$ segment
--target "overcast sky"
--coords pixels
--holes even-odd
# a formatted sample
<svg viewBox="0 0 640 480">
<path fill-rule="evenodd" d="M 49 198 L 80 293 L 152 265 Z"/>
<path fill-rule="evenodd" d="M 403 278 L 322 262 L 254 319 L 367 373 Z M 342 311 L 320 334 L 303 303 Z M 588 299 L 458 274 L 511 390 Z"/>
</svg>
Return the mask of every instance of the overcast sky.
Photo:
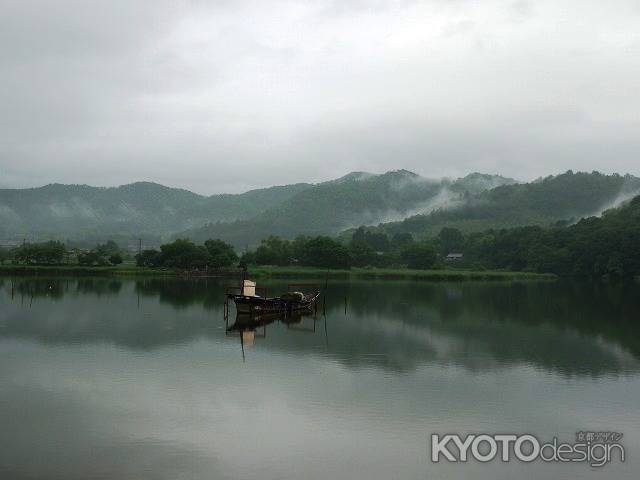
<svg viewBox="0 0 640 480">
<path fill-rule="evenodd" d="M 116 185 L 144 179 L 203 193 L 236 192 L 259 186 L 326 180 L 358 169 L 375 172 L 405 168 L 429 177 L 460 176 L 472 171 L 499 173 L 524 180 L 569 169 L 640 174 L 640 2 L 636 0 L 438 0 L 232 1 L 98 0 L 56 1 L 0 0 L 0 187 L 37 186 L 53 182 Z"/>
</svg>

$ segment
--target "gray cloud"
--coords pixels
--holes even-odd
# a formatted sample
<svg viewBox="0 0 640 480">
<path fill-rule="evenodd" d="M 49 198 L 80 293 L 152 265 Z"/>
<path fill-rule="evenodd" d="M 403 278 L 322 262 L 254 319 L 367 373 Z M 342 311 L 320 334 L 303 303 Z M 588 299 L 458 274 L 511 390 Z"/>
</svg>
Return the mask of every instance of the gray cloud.
<svg viewBox="0 0 640 480">
<path fill-rule="evenodd" d="M 352 170 L 383 171 L 403 167 L 431 177 L 463 175 L 473 170 L 501 173 L 523 179 L 570 169 L 639 173 L 640 99 L 635 92 L 640 81 L 640 9 L 634 0 L 621 0 L 614 6 L 594 0 L 472 2 L 461 0 L 348 2 L 240 1 L 235 2 L 167 1 L 109 1 L 3 2 L 0 34 L 0 186 L 31 186 L 54 182 L 111 185 L 146 179 L 206 193 L 244 190 L 252 187 L 333 178 Z"/>
</svg>

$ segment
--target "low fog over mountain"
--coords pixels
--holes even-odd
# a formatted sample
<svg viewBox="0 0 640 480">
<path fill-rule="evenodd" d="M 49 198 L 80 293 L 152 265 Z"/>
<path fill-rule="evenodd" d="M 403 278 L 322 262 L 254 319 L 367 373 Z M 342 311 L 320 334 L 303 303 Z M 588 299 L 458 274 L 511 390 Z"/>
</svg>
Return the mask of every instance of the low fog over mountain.
<svg viewBox="0 0 640 480">
<path fill-rule="evenodd" d="M 24 238 L 38 240 L 51 238 L 74 239 L 102 239 L 115 236 L 150 237 L 157 241 L 185 231 L 187 236 L 198 236 L 218 225 L 234 222 L 231 228 L 242 229 L 244 225 L 255 226 L 247 237 L 235 236 L 237 242 L 260 240 L 257 236 L 277 232 L 290 235 L 312 230 L 321 233 L 335 233 L 350 226 L 402 219 L 414 214 L 427 212 L 453 202 L 466 192 L 477 193 L 490 185 L 514 183 L 511 179 L 495 176 L 473 174 L 458 180 L 430 180 L 407 171 L 397 171 L 378 175 L 358 171 L 334 180 L 314 185 L 300 184 L 272 187 L 239 194 L 225 194 L 206 197 L 188 191 L 146 182 L 142 182 L 111 188 L 53 184 L 38 188 L 0 190 L 0 236 L 5 243 L 17 242 Z"/>
<path fill-rule="evenodd" d="M 474 173 L 458 179 L 428 179 L 404 169 L 380 174 L 354 172 L 328 182 L 278 186 L 236 194 L 205 196 L 148 182 L 142 182 L 111 188 L 54 184 L 32 189 L 0 189 L 0 237 L 3 244 L 10 244 L 30 240 L 63 239 L 92 242 L 114 238 L 126 243 L 135 243 L 139 237 L 148 245 L 172 238 L 185 237 L 201 242 L 209 238 L 220 238 L 240 247 L 254 245 L 267 236 L 278 235 L 289 238 L 302 234 L 320 234 L 335 235 L 361 225 L 374 226 L 390 233 L 409 232 L 419 236 L 435 235 L 443 225 L 454 226 L 466 231 L 488 228 L 570 221 L 589 215 L 597 214 L 624 201 L 640 190 L 640 178 L 629 176 L 569 172 L 524 184 L 498 175 Z"/>
</svg>

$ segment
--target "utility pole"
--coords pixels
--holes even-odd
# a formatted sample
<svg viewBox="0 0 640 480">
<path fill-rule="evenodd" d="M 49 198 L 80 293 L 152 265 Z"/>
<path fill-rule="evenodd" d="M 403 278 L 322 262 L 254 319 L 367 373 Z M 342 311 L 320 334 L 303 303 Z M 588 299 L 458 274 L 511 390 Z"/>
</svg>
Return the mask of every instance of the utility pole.
<svg viewBox="0 0 640 480">
<path fill-rule="evenodd" d="M 142 240 L 143 239 L 139 238 L 138 251 L 139 256 L 141 254 L 142 246 Z"/>
</svg>

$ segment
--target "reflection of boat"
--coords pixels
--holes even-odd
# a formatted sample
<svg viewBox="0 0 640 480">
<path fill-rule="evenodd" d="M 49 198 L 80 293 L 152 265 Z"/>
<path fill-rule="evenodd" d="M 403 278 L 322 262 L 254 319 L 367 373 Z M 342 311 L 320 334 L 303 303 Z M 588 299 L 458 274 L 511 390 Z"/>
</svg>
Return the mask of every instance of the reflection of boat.
<svg viewBox="0 0 640 480">
<path fill-rule="evenodd" d="M 233 299 L 238 313 L 260 314 L 267 313 L 283 313 L 290 314 L 294 312 L 309 311 L 314 307 L 316 302 L 320 295 L 320 290 L 315 290 L 307 294 L 297 291 L 289 292 L 278 297 L 269 297 L 256 295 L 255 290 L 255 283 L 245 279 L 242 284 L 241 294 L 228 294 L 227 297 Z"/>
<path fill-rule="evenodd" d="M 282 312 L 271 312 L 254 314 L 252 313 L 237 313 L 235 321 L 232 325 L 228 325 L 228 317 L 225 317 L 226 325 L 226 335 L 235 336 L 239 336 L 242 349 L 243 361 L 245 357 L 245 347 L 249 347 L 253 345 L 256 338 L 266 338 L 266 326 L 278 321 L 286 325 L 287 329 L 292 328 L 300 331 L 315 332 L 316 318 L 314 314 L 313 319 L 313 328 L 300 328 L 302 321 L 305 316 L 311 316 L 311 310 L 303 310 L 292 313 Z"/>
<path fill-rule="evenodd" d="M 261 313 L 263 314 L 238 313 L 233 324 L 227 327 L 227 332 L 254 330 L 261 327 L 264 327 L 278 320 L 279 321 L 287 325 L 301 323 L 304 315 L 311 314 L 307 311 L 301 311 L 288 315 L 281 312 Z"/>
</svg>

